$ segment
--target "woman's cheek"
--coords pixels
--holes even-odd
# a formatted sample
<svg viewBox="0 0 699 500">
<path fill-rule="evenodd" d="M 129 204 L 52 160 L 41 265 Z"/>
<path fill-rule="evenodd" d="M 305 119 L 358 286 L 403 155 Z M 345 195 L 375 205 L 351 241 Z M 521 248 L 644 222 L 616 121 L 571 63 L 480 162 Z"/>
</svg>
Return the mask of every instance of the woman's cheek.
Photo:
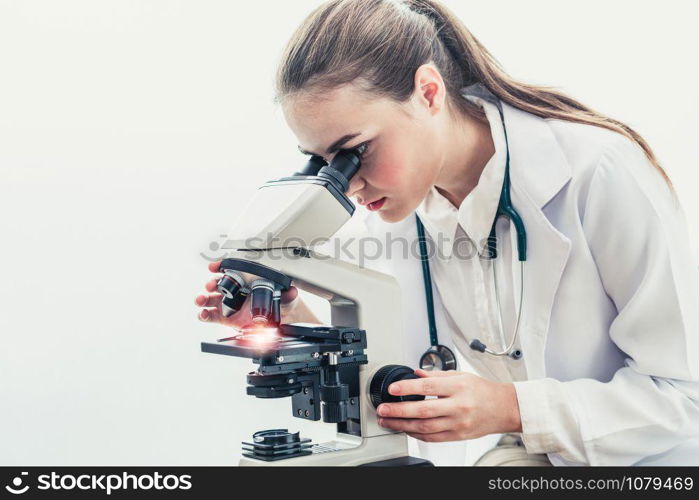
<svg viewBox="0 0 699 500">
<path fill-rule="evenodd" d="M 385 189 L 393 191 L 401 186 L 404 182 L 410 176 L 408 160 L 405 155 L 388 152 L 374 159 L 375 163 L 374 174 L 370 181 L 377 189 Z"/>
</svg>

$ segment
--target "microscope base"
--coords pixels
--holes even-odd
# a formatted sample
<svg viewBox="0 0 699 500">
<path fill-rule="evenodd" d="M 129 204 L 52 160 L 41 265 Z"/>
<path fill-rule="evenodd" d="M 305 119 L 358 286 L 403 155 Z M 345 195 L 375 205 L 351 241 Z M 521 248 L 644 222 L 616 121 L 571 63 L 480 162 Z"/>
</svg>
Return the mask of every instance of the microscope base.
<svg viewBox="0 0 699 500">
<path fill-rule="evenodd" d="M 266 461 L 244 457 L 239 462 L 239 466 L 358 466 L 362 465 L 371 466 L 380 466 L 382 462 L 390 462 L 394 460 L 405 462 L 387 465 L 432 465 L 428 462 L 419 464 L 420 459 L 408 456 L 407 436 L 402 433 L 395 433 L 365 438 L 342 434 L 338 434 L 337 440 L 312 446 L 313 454 L 274 461 Z"/>
</svg>

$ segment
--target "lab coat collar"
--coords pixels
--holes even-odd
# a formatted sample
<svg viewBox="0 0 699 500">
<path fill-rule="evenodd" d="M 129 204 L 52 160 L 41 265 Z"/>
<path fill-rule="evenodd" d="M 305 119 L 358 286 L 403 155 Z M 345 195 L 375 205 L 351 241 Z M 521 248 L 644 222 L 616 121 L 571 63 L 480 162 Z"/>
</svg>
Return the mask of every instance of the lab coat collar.
<svg viewBox="0 0 699 500">
<path fill-rule="evenodd" d="M 454 217 L 455 207 L 432 186 L 430 192 L 416 210 L 441 255 L 447 259 L 451 256 L 456 235 L 457 223 L 461 225 L 476 245 L 478 252 L 482 255 L 497 211 L 504 174 L 506 155 L 505 137 L 496 102 L 491 93 L 471 95 L 465 88 L 463 96 L 483 107 L 489 120 L 496 152 L 486 165 L 476 186 L 463 201 L 458 210 L 458 217 Z M 542 208 L 558 193 L 571 177 L 571 168 L 552 131 L 544 119 L 499 101 L 503 114 L 509 144 L 512 190 L 521 190 L 538 208 Z M 438 241 L 436 235 L 442 233 L 448 244 Z"/>
<path fill-rule="evenodd" d="M 512 106 L 496 97 L 489 89 L 479 82 L 461 89 L 462 96 L 480 104 L 489 103 L 502 110 L 509 145 L 510 159 L 510 174 L 513 191 L 515 182 L 525 191 L 538 208 L 543 208 L 563 187 L 571 177 L 571 168 L 546 119 Z"/>
<path fill-rule="evenodd" d="M 551 129 L 545 119 L 518 109 L 503 102 L 502 105 L 510 151 L 510 170 L 511 186 L 513 191 L 520 187 L 539 209 L 543 208 L 565 185 L 571 179 L 571 168 Z"/>
</svg>

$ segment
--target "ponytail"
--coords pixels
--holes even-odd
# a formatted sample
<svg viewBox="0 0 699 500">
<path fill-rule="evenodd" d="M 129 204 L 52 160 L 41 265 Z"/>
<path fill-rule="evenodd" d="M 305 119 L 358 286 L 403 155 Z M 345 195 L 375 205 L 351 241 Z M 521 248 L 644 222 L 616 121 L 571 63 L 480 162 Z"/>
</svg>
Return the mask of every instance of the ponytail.
<svg viewBox="0 0 699 500">
<path fill-rule="evenodd" d="M 285 48 L 276 76 L 276 97 L 277 103 L 303 91 L 332 89 L 348 83 L 359 83 L 363 90 L 401 102 L 408 100 L 413 92 L 415 70 L 431 60 L 440 71 L 446 86 L 449 106 L 478 119 L 485 119 L 482 110 L 468 99 L 461 98 L 460 89 L 475 83 L 481 83 L 504 103 L 540 117 L 593 125 L 617 132 L 636 142 L 672 189 L 672 183 L 645 140 L 628 125 L 599 113 L 554 88 L 523 83 L 511 78 L 492 55 L 451 11 L 436 0 L 331 0 L 316 8 L 299 27 Z"/>
</svg>

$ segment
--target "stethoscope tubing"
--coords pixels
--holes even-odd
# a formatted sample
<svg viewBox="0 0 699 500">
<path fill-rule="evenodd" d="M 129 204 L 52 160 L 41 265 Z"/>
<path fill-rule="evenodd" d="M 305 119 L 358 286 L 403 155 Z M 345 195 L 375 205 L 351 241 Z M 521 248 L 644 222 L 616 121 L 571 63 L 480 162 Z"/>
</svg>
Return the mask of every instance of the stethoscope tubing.
<svg viewBox="0 0 699 500">
<path fill-rule="evenodd" d="M 502 350 L 497 351 L 489 348 L 478 339 L 474 339 L 468 343 L 473 350 L 496 356 L 508 355 L 514 359 L 519 359 L 523 356 L 521 350 L 517 349 L 513 350 L 518 338 L 524 299 L 524 263 L 527 259 L 527 244 L 526 231 L 523 221 L 511 202 L 509 167 L 510 162 L 509 145 L 502 109 L 498 105 L 498 109 L 502 123 L 506 148 L 506 161 L 504 179 L 496 214 L 487 243 L 488 258 L 494 262 L 492 266 L 496 303 L 498 312 L 497 319 L 500 337 L 504 345 L 505 339 L 501 305 L 496 269 L 497 251 L 497 240 L 495 232 L 497 222 L 500 217 L 506 217 L 514 227 L 517 235 L 517 252 L 520 265 L 520 281 L 519 302 L 514 331 L 510 343 Z M 420 359 L 421 369 L 424 360 L 432 359 L 433 355 L 443 359 L 439 352 L 439 348 L 446 349 L 452 356 L 455 364 L 456 359 L 451 350 L 439 344 L 435 318 L 434 302 L 430 269 L 424 227 L 416 213 L 417 228 L 428 316 L 430 343 L 431 347 Z"/>
</svg>

